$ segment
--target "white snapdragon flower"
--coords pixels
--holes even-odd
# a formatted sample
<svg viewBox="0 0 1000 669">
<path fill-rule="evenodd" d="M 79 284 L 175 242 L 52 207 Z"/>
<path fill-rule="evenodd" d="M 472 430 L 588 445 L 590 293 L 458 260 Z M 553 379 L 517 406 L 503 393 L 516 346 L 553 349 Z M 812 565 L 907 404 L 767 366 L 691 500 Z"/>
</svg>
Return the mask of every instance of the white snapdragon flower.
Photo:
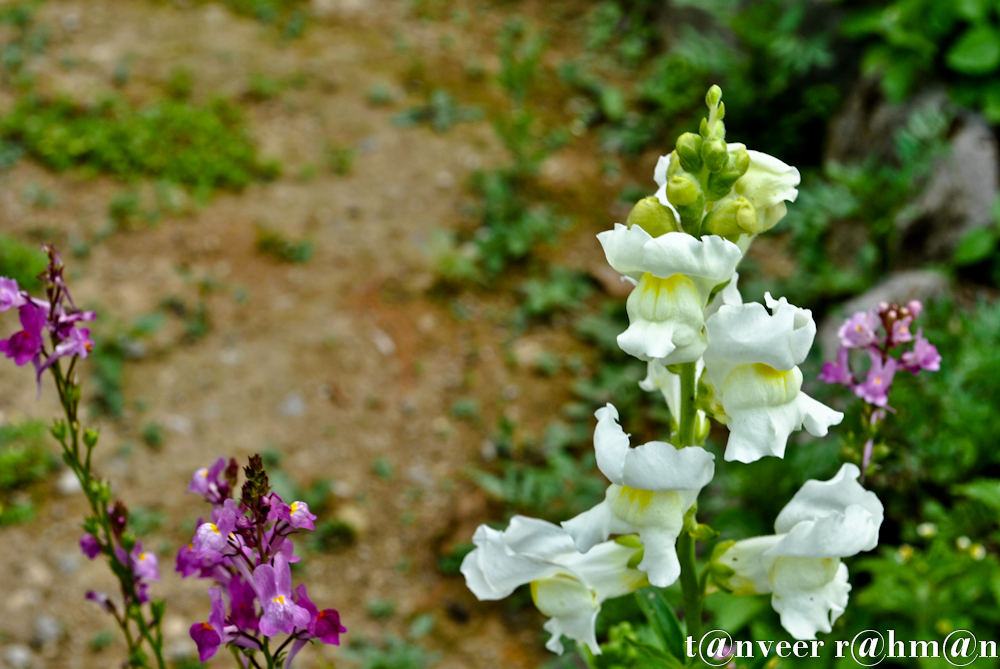
<svg viewBox="0 0 1000 669">
<path fill-rule="evenodd" d="M 602 503 L 562 524 L 575 541 L 578 549 L 586 553 L 613 534 L 637 533 L 644 547 L 643 559 L 637 567 L 647 574 L 651 584 L 664 588 L 675 581 L 681 572 L 674 544 L 683 529 L 685 515 L 695 502 L 701 489 L 710 482 L 714 474 L 714 456 L 700 447 L 678 449 L 666 442 L 650 442 L 634 448 L 630 447 L 629 437 L 617 422 L 618 412 L 612 404 L 596 411 L 598 421 L 594 439 L 598 467 L 611 482 Z"/>
<path fill-rule="evenodd" d="M 577 550 L 570 535 L 560 527 L 542 520 L 514 515 L 507 529 L 501 532 L 484 525 L 479 526 L 472 538 L 476 548 L 464 558 L 461 570 L 471 591 L 481 600 L 498 600 L 508 596 L 519 586 L 529 583 L 534 604 L 549 619 L 543 627 L 552 634 L 545 647 L 560 654 L 564 651 L 560 637 L 565 636 L 587 645 L 595 655 L 601 652 L 595 636 L 594 625 L 603 600 L 627 594 L 648 584 L 645 574 L 627 565 L 640 548 L 611 541 L 600 544 L 584 555 Z"/>
<path fill-rule="evenodd" d="M 708 344 L 704 357 L 708 378 L 715 390 L 716 418 L 728 426 L 730 433 L 725 455 L 727 461 L 753 462 L 767 455 L 783 457 L 789 433 L 804 427 L 813 436 L 825 436 L 830 425 L 839 424 L 844 414 L 833 410 L 801 392 L 802 375 L 798 365 L 804 361 L 815 337 L 816 327 L 810 311 L 790 305 L 785 298 L 774 300 L 768 293 L 765 300 L 771 313 L 760 304 L 724 305 L 706 321 Z"/>
<path fill-rule="evenodd" d="M 734 572 L 723 582 L 737 595 L 772 593 L 772 607 L 779 613 L 783 627 L 796 639 L 814 639 L 818 630 L 829 634 L 833 624 L 846 608 L 849 593 L 848 570 L 840 559 L 876 548 L 884 508 L 873 492 L 867 491 L 856 481 L 861 472 L 854 464 L 844 464 L 836 476 L 828 481 L 808 480 L 780 513 L 775 523 L 775 534 L 736 542 L 715 560 Z"/>
<path fill-rule="evenodd" d="M 618 337 L 619 346 L 627 353 L 643 360 L 658 360 L 664 364 L 676 364 L 696 361 L 702 354 L 706 345 L 704 331 L 704 310 L 714 287 L 731 279 L 742 254 L 736 245 L 718 236 L 706 236 L 700 239 L 683 232 L 668 232 L 654 238 L 640 226 L 616 224 L 613 230 L 602 232 L 598 236 L 610 265 L 637 286 L 629 295 L 626 305 L 630 323 L 629 328 Z"/>
</svg>

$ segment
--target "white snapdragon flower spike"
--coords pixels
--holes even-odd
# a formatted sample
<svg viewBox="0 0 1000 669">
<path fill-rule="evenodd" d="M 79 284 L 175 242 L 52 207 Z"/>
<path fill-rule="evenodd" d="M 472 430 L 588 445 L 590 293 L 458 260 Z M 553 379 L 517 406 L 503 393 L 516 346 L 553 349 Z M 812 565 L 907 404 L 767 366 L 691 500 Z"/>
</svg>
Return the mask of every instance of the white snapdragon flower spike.
<svg viewBox="0 0 1000 669">
<path fill-rule="evenodd" d="M 769 455 L 783 457 L 789 434 L 803 427 L 813 436 L 826 436 L 829 426 L 837 424 L 843 419 L 843 414 L 833 410 L 801 392 L 802 375 L 798 365 L 804 361 L 815 337 L 816 327 L 810 311 L 790 305 L 785 298 L 775 300 L 766 294 L 767 309 L 758 303 L 722 306 L 705 321 L 709 344 L 704 356 L 708 378 L 715 391 L 716 417 L 731 430 L 724 458 L 728 461 L 752 462 Z"/>
<path fill-rule="evenodd" d="M 849 593 L 848 570 L 840 559 L 876 548 L 884 508 L 873 492 L 867 491 L 856 481 L 861 472 L 854 464 L 844 464 L 836 476 L 828 481 L 808 480 L 780 513 L 775 523 L 776 534 L 738 541 L 718 558 L 717 562 L 734 570 L 727 583 L 735 594 L 772 594 L 772 607 L 779 613 L 783 627 L 796 639 L 814 639 L 817 632 L 830 633 L 833 624 L 846 608 Z"/>
<path fill-rule="evenodd" d="M 508 596 L 519 586 L 530 583 L 532 598 L 538 610 L 550 618 L 543 627 L 552 634 L 545 647 L 560 654 L 564 651 L 560 637 L 565 636 L 587 645 L 595 655 L 601 652 L 594 631 L 596 618 L 604 600 L 625 595 L 649 584 L 644 573 L 626 566 L 639 549 L 611 541 L 595 546 L 585 556 L 577 550 L 570 535 L 560 527 L 542 520 L 514 515 L 507 529 L 501 532 L 484 525 L 479 526 L 472 538 L 476 548 L 464 558 L 461 570 L 471 591 L 481 600 L 498 600 Z"/>
<path fill-rule="evenodd" d="M 710 482 L 714 474 L 714 456 L 700 447 L 690 447 L 679 450 L 666 442 L 650 442 L 634 448 L 630 448 L 629 437 L 618 423 L 618 412 L 612 404 L 596 411 L 598 421 L 594 439 L 598 467 L 611 482 L 602 503 L 562 524 L 573 538 L 579 550 L 586 553 L 613 534 L 637 533 L 644 547 L 643 558 L 637 568 L 647 573 L 650 584 L 664 588 L 675 581 L 681 572 L 674 545 L 683 528 L 685 515 L 695 502 L 701 489 Z"/>
<path fill-rule="evenodd" d="M 654 238 L 641 227 L 616 224 L 613 230 L 602 232 L 598 236 L 610 265 L 634 283 L 637 288 L 630 293 L 626 305 L 631 326 L 618 337 L 619 346 L 626 352 L 643 360 L 657 360 L 665 364 L 678 364 L 698 360 L 707 344 L 704 334 L 704 310 L 713 289 L 731 278 L 742 255 L 737 245 L 717 236 L 706 236 L 700 239 L 683 232 L 669 232 Z"/>
</svg>

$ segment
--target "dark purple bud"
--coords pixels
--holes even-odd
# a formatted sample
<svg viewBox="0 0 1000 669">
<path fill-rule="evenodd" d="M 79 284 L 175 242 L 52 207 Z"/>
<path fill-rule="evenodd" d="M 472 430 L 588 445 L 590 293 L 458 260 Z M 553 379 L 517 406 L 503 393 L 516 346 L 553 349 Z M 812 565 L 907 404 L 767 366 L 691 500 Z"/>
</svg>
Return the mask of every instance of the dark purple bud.
<svg viewBox="0 0 1000 669">
<path fill-rule="evenodd" d="M 86 593 L 86 599 L 92 601 L 100 607 L 106 612 L 113 613 L 115 609 L 113 604 L 105 593 L 91 590 Z"/>
<path fill-rule="evenodd" d="M 91 533 L 85 533 L 80 539 L 79 543 L 82 552 L 90 559 L 95 558 L 103 551 L 99 542 Z"/>
<path fill-rule="evenodd" d="M 323 643 L 334 645 L 340 645 L 340 634 L 344 633 L 348 630 L 341 625 L 339 611 L 332 609 L 325 609 L 318 612 L 313 628 L 311 632 L 315 637 L 320 639 Z"/>
</svg>

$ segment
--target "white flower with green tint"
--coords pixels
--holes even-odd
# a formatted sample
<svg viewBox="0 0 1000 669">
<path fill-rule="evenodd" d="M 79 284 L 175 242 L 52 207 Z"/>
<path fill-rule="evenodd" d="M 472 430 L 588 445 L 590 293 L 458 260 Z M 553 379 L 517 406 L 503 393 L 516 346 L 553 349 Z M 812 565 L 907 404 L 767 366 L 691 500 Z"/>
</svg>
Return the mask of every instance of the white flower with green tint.
<svg viewBox="0 0 1000 669">
<path fill-rule="evenodd" d="M 796 639 L 814 639 L 817 632 L 830 633 L 833 624 L 846 608 L 851 587 L 848 581 L 848 571 L 841 559 L 876 547 L 884 508 L 874 493 L 865 490 L 857 481 L 860 471 L 854 464 L 844 464 L 836 476 L 828 481 L 808 480 L 780 513 L 775 523 L 775 534 L 736 542 L 714 559 L 715 565 L 722 565 L 723 576 L 715 566 L 716 582 L 738 595 L 772 594 L 772 607 L 779 613 L 783 627 Z"/>
<path fill-rule="evenodd" d="M 766 294 L 767 309 L 758 303 L 722 306 L 706 322 L 708 345 L 704 357 L 708 378 L 714 389 L 715 417 L 726 424 L 730 431 L 725 456 L 726 461 L 752 462 L 769 455 L 783 457 L 789 433 L 804 427 L 813 436 L 825 436 L 830 425 L 839 424 L 844 414 L 833 410 L 801 392 L 802 374 L 798 367 L 805 359 L 815 337 L 816 327 L 810 311 L 792 306 L 783 298 L 775 300 Z"/>
<path fill-rule="evenodd" d="M 552 634 L 545 647 L 556 653 L 563 653 L 562 635 L 586 645 L 595 655 L 601 652 L 595 636 L 594 625 L 603 601 L 628 594 L 648 584 L 645 574 L 628 565 L 640 549 L 635 541 L 606 542 L 596 546 L 585 555 L 577 550 L 571 537 L 565 530 L 549 522 L 522 516 L 514 516 L 506 530 L 501 532 L 484 525 L 479 526 L 472 538 L 476 548 L 464 558 L 461 570 L 471 591 L 481 600 L 499 600 L 507 597 L 519 586 L 529 584 L 536 608 L 550 618 L 543 627 Z"/>
<path fill-rule="evenodd" d="M 643 546 L 643 556 L 637 567 L 646 573 L 651 584 L 665 588 L 678 578 L 680 570 L 675 544 L 684 527 L 684 516 L 694 504 L 701 489 L 710 482 L 714 474 L 714 456 L 700 447 L 678 449 L 666 442 L 650 442 L 632 449 L 628 436 L 618 423 L 618 411 L 610 404 L 596 412 L 598 422 L 594 437 L 597 465 L 611 482 L 602 503 L 562 524 L 573 538 L 581 551 L 587 552 L 613 534 L 638 534 Z"/>
<path fill-rule="evenodd" d="M 618 337 L 619 346 L 626 352 L 642 360 L 657 360 L 664 364 L 676 364 L 694 361 L 701 357 L 706 345 L 704 331 L 704 310 L 715 288 L 731 279 L 741 256 L 739 248 L 734 244 L 717 236 L 706 236 L 700 239 L 682 232 L 668 232 L 654 238 L 639 225 L 627 226 L 616 224 L 613 230 L 602 232 L 598 236 L 611 266 L 637 285 L 626 302 L 631 326 Z"/>
</svg>

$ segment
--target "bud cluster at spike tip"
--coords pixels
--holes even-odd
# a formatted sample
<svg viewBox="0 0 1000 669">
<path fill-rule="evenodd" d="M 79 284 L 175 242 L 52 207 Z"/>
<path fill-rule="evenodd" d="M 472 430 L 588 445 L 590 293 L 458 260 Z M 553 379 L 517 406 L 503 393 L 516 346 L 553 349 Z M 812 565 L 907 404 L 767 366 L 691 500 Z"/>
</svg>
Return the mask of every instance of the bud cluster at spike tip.
<svg viewBox="0 0 1000 669">
<path fill-rule="evenodd" d="M 46 299 L 32 297 L 28 292 L 19 288 L 16 280 L 0 276 L 0 312 L 17 308 L 21 329 L 5 339 L 0 339 L 0 352 L 19 366 L 31 363 L 36 371 L 36 383 L 40 395 L 42 374 L 61 358 L 87 358 L 93 347 L 89 329 L 79 324 L 95 320 L 96 312 L 79 310 L 74 303 L 62 276 L 64 268 L 59 254 L 53 247 L 46 245 L 42 247 L 49 257 L 46 269 L 38 276 L 46 291 Z"/>
<path fill-rule="evenodd" d="M 285 643 L 290 644 L 285 667 L 290 667 L 295 655 L 310 641 L 339 645 L 341 634 L 345 632 L 336 609 L 319 609 L 309 598 L 305 584 L 293 589 L 290 565 L 297 562 L 291 537 L 300 530 L 313 530 L 316 517 L 305 502 L 297 501 L 287 504 L 271 490 L 261 457 L 253 454 L 244 470 L 246 479 L 241 489 L 241 500 L 234 499 L 238 468 L 234 460 L 219 458 L 210 466 L 194 471 L 187 492 L 201 495 L 212 507 L 208 522 L 200 522 L 191 542 L 178 551 L 175 570 L 184 577 L 195 576 L 213 581 L 215 585 L 208 590 L 211 606 L 209 620 L 191 625 L 190 635 L 197 645 L 200 661 L 205 662 L 227 645 L 253 650 L 263 648 L 267 638 L 288 634 Z"/>
</svg>

